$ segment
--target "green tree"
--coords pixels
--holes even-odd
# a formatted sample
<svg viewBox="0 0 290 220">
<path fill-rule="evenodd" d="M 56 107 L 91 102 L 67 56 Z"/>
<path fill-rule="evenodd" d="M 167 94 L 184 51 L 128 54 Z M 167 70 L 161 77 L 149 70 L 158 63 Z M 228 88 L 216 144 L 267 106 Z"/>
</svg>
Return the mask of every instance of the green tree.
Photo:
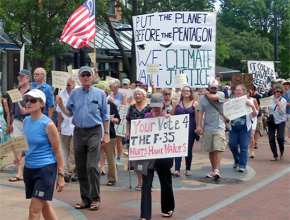
<svg viewBox="0 0 290 220">
<path fill-rule="evenodd" d="M 52 59 L 52 57 L 61 57 L 61 55 L 72 48 L 68 45 L 59 41 L 62 31 L 69 17 L 83 2 L 83 0 L 66 1 L 60 0 L 43 0 L 39 1 L 33 0 L 24 0 L 20 1 L 14 0 L 0 0 L 0 21 L 3 22 L 3 27 L 5 32 L 18 47 L 22 47 L 23 43 L 25 43 L 25 38 L 28 38 L 32 42 L 28 46 L 26 43 L 25 52 L 25 58 L 28 59 L 33 69 L 39 65 L 38 61 L 40 61 L 42 66 L 49 67 Z"/>
</svg>

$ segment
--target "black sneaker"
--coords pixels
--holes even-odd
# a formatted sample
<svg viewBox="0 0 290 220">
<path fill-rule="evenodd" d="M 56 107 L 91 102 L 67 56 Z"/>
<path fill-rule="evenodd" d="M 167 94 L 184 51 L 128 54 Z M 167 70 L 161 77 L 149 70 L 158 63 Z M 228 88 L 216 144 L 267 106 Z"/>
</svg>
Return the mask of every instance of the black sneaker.
<svg viewBox="0 0 290 220">
<path fill-rule="evenodd" d="M 254 149 L 258 149 L 257 143 L 255 143 Z"/>
</svg>

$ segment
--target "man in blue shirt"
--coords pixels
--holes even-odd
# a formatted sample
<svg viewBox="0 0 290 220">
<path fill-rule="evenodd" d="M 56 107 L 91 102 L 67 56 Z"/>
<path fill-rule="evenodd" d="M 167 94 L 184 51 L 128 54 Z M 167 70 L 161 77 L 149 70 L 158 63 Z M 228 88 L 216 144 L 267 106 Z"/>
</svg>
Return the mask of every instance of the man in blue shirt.
<svg viewBox="0 0 290 220">
<path fill-rule="evenodd" d="M 57 96 L 56 102 L 64 114 L 69 117 L 73 116 L 72 122 L 75 126 L 74 133 L 73 145 L 75 153 L 75 160 L 78 176 L 82 201 L 82 202 L 74 207 L 77 209 L 81 209 L 89 207 L 90 210 L 98 210 L 100 206 L 100 183 L 101 171 L 99 165 L 100 160 L 102 131 L 101 124 L 103 124 L 105 133 L 102 142 L 102 147 L 108 144 L 109 121 L 110 117 L 108 112 L 106 96 L 103 90 L 101 90 L 92 86 L 93 76 L 93 72 L 91 68 L 86 66 L 82 66 L 79 71 L 79 78 L 82 84 L 82 86 L 71 91 L 71 93 L 68 101 L 66 107 L 63 104 L 61 97 Z"/>
<path fill-rule="evenodd" d="M 53 109 L 55 104 L 54 102 L 54 98 L 53 91 L 52 87 L 45 82 L 46 76 L 46 71 L 42 68 L 36 68 L 34 72 L 34 78 L 35 82 L 32 82 L 30 85 L 37 89 L 41 90 L 45 95 L 46 97 L 45 110 L 42 112 L 51 119 L 52 119 Z"/>
</svg>

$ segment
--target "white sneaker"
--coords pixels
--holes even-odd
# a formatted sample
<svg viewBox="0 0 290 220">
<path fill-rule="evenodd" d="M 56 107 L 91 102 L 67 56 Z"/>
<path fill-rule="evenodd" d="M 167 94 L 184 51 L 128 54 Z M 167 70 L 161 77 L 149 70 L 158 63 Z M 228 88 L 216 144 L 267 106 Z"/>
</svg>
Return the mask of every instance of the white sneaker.
<svg viewBox="0 0 290 220">
<path fill-rule="evenodd" d="M 274 157 L 269 160 L 271 161 L 278 161 L 278 157 Z"/>
<path fill-rule="evenodd" d="M 281 154 L 280 157 L 281 160 L 285 159 L 284 158 L 284 154 Z"/>
<path fill-rule="evenodd" d="M 255 158 L 255 156 L 254 152 L 252 152 L 249 157 L 251 158 Z"/>
<path fill-rule="evenodd" d="M 205 176 L 208 178 L 213 178 L 215 175 L 215 173 L 213 172 L 211 172 Z"/>
<path fill-rule="evenodd" d="M 245 171 L 245 169 L 241 168 L 240 167 L 239 172 L 240 172 L 244 173 Z"/>
<path fill-rule="evenodd" d="M 214 174 L 214 179 L 216 180 L 220 179 L 220 176 L 219 171 L 215 171 Z"/>
</svg>

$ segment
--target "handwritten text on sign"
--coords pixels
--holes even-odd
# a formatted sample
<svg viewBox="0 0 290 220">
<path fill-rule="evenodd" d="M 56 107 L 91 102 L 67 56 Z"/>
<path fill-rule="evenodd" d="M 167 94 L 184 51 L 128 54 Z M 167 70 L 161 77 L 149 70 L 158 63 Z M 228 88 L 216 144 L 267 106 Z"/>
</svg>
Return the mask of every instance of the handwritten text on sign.
<svg viewBox="0 0 290 220">
<path fill-rule="evenodd" d="M 62 89 L 66 89 L 67 84 L 68 72 L 56 71 L 52 71 L 52 87 Z"/>
<path fill-rule="evenodd" d="M 27 151 L 29 150 L 27 141 L 26 136 L 18 136 L 20 137 L 13 138 L 5 142 L 0 145 L 0 156 L 1 156 L 5 155 L 14 151 Z"/>
<path fill-rule="evenodd" d="M 208 79 L 214 77 L 215 71 L 216 29 L 216 12 L 163 12 L 159 13 L 133 16 L 133 24 L 136 53 L 136 64 L 137 68 L 136 79 L 150 85 L 152 76 L 156 86 L 165 88 L 174 87 L 182 87 L 174 82 L 174 75 L 179 74 L 186 74 L 187 78 L 187 85 L 193 87 L 207 87 Z M 159 75 L 150 75 L 146 71 L 146 63 L 159 64 Z"/>
<path fill-rule="evenodd" d="M 178 157 L 187 156 L 188 140 L 189 116 L 188 114 L 184 115 L 172 116 L 167 119 L 163 117 L 135 120 L 131 121 L 130 146 L 129 160 L 139 160 L 159 158 L 163 158 Z"/>
<path fill-rule="evenodd" d="M 127 121 L 126 118 L 127 112 L 129 107 L 124 105 L 119 105 L 119 112 L 120 118 L 121 120 L 119 124 L 115 125 L 116 135 L 119 136 L 125 137 L 126 133 L 126 125 Z"/>
<path fill-rule="evenodd" d="M 260 99 L 260 102 L 261 108 L 268 107 L 272 107 L 274 105 L 272 97 L 266 97 L 268 98 L 264 98 Z"/>
<path fill-rule="evenodd" d="M 155 64 L 147 63 L 146 66 L 146 73 L 149 74 L 154 74 L 158 75 L 159 73 L 159 64 Z"/>
<path fill-rule="evenodd" d="M 253 73 L 254 85 L 259 93 L 259 94 L 263 94 L 266 92 L 262 89 L 262 85 L 264 85 L 265 88 L 270 88 L 271 86 L 271 80 L 276 78 L 275 74 L 274 63 L 273 61 L 248 61 L 248 71 L 249 73 Z"/>
<path fill-rule="evenodd" d="M 225 103 L 224 102 L 223 112 L 225 116 L 231 120 L 233 120 L 240 117 L 248 114 L 252 112 L 252 108 L 248 106 L 245 104 L 248 99 L 247 100 L 247 96 L 244 95 L 244 96 L 237 98 L 231 100 Z"/>
<path fill-rule="evenodd" d="M 12 101 L 12 103 L 19 102 L 17 101 L 22 101 L 23 99 L 23 98 L 19 90 L 18 89 L 15 89 L 11 90 L 7 91 L 7 92 L 9 95 Z"/>
<path fill-rule="evenodd" d="M 247 89 L 253 89 L 253 74 L 236 74 L 232 76 L 232 82 L 234 87 L 237 87 L 235 86 L 242 84 L 240 85 L 244 85 Z"/>
</svg>

